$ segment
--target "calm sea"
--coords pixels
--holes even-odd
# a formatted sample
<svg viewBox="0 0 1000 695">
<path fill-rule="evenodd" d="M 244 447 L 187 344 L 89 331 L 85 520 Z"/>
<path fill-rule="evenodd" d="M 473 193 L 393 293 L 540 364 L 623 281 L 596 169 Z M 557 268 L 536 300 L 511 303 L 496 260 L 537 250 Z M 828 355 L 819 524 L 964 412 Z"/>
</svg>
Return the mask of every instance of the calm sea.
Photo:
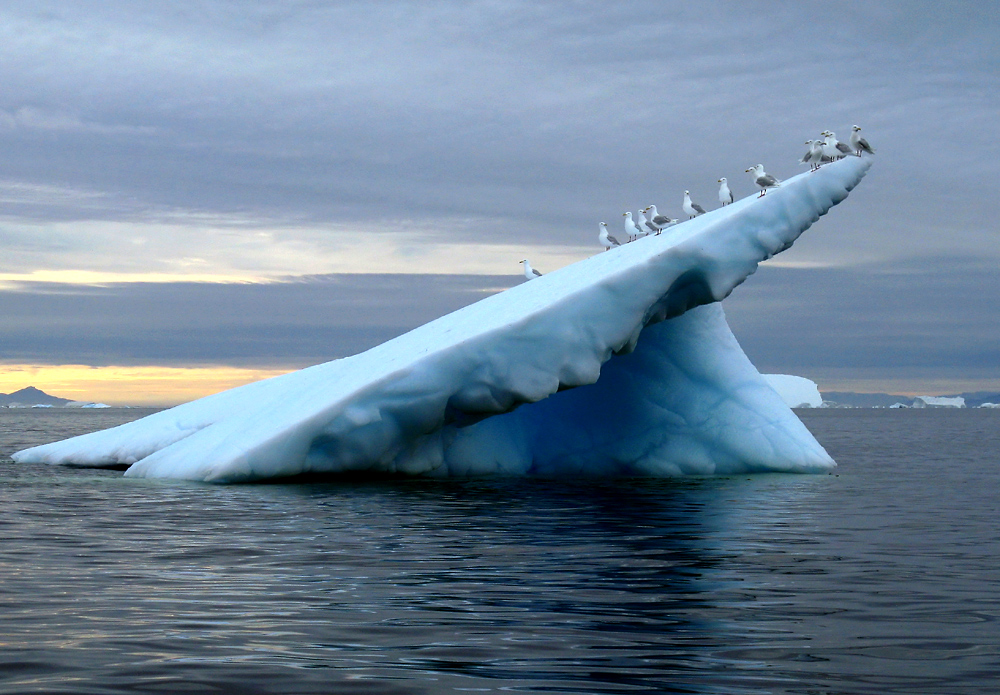
<svg viewBox="0 0 1000 695">
<path fill-rule="evenodd" d="M 150 411 L 0 410 L 0 693 L 432 693 L 465 692 L 628 693 L 997 693 L 1000 681 L 1000 410 L 829 410 L 800 412 L 807 425 L 841 464 L 835 475 L 761 475 L 671 480 L 557 481 L 370 481 L 229 486 L 125 480 L 120 473 L 11 463 L 12 450 L 131 420 Z"/>
</svg>

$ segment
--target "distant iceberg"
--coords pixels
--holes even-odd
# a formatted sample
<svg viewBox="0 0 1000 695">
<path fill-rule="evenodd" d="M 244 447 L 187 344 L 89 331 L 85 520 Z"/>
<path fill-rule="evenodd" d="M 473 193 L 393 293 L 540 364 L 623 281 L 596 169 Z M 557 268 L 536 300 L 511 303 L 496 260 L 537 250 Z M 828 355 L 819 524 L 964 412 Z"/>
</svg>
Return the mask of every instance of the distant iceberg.
<svg viewBox="0 0 1000 695">
<path fill-rule="evenodd" d="M 667 230 L 587 259 L 489 297 L 360 354 L 223 392 L 111 429 L 17 452 L 15 461 L 102 467 L 131 464 L 125 475 L 232 483 L 305 474 L 363 471 L 433 476 L 508 475 L 643 475 L 714 474 L 753 471 L 824 471 L 836 464 L 746 358 L 726 324 L 719 302 L 756 270 L 758 263 L 789 247 L 801 233 L 847 195 L 869 169 L 870 159 L 851 157 L 790 179 L 761 198 L 752 196 Z"/>
<path fill-rule="evenodd" d="M 914 399 L 911 407 L 916 408 L 966 408 L 965 397 L 944 397 L 920 396 Z"/>
<path fill-rule="evenodd" d="M 823 400 L 816 383 L 804 377 L 780 374 L 764 374 L 763 377 L 770 387 L 776 391 L 786 405 L 791 408 L 817 408 L 823 406 Z"/>
</svg>

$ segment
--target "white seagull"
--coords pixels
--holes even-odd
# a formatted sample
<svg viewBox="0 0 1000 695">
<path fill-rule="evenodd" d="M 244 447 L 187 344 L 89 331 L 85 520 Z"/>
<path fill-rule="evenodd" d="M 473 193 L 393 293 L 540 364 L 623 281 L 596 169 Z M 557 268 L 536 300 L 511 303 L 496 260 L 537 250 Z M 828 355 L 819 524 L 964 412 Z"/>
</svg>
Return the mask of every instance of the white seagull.
<svg viewBox="0 0 1000 695">
<path fill-rule="evenodd" d="M 647 228 L 653 230 L 655 234 L 659 234 L 663 229 L 652 220 L 656 215 L 656 213 L 651 211 L 655 210 L 655 206 L 651 205 L 646 208 L 641 212 L 645 213 L 649 212 L 649 218 L 645 222 Z"/>
<path fill-rule="evenodd" d="M 864 151 L 870 154 L 874 154 L 875 150 L 869 144 L 865 138 L 860 135 L 861 127 L 855 124 L 852 128 L 852 133 L 850 137 L 850 144 L 853 149 L 860 157 Z"/>
<path fill-rule="evenodd" d="M 524 274 L 527 280 L 531 280 L 542 276 L 542 273 L 532 268 L 530 264 L 527 259 L 525 259 L 518 262 L 524 265 Z"/>
<path fill-rule="evenodd" d="M 780 186 L 780 181 L 765 172 L 762 164 L 758 164 L 750 168 L 746 169 L 746 173 L 751 173 L 756 184 L 762 189 L 759 197 L 763 197 L 768 188 Z"/>
<path fill-rule="evenodd" d="M 824 144 L 824 155 L 828 156 L 832 159 L 840 159 L 849 154 L 853 154 L 853 151 L 849 145 L 838 141 L 835 135 L 832 131 L 826 130 L 823 134 L 826 138 Z"/>
<path fill-rule="evenodd" d="M 632 212 L 626 212 L 622 214 L 625 218 L 624 223 L 624 227 L 630 241 L 641 236 L 645 236 L 646 233 L 638 228 L 632 218 Z"/>
<path fill-rule="evenodd" d="M 650 222 L 646 217 L 644 213 L 649 209 L 646 208 L 639 211 L 639 217 L 637 225 L 646 235 L 652 232 L 658 232 L 659 230 L 653 225 Z"/>
<path fill-rule="evenodd" d="M 605 247 L 605 250 L 609 250 L 614 246 L 620 246 L 620 244 L 616 238 L 610 234 L 606 222 L 600 222 L 599 242 Z"/>
<path fill-rule="evenodd" d="M 648 209 L 650 212 L 650 220 L 653 225 L 658 228 L 657 235 L 665 228 L 676 224 L 679 220 L 675 219 L 659 214 L 655 205 L 651 205 Z"/>
<path fill-rule="evenodd" d="M 692 202 L 688 190 L 685 190 L 682 208 L 685 213 L 689 215 L 689 220 L 697 216 L 705 213 L 704 208 L 697 204 Z"/>
<path fill-rule="evenodd" d="M 732 203 L 734 199 L 733 195 L 728 186 L 727 179 L 725 176 L 717 180 L 721 184 L 718 195 L 720 203 L 724 206 Z"/>
<path fill-rule="evenodd" d="M 802 158 L 799 163 L 806 164 L 810 164 L 811 171 L 818 169 L 824 161 L 829 161 L 824 155 L 824 142 L 821 140 L 809 140 L 804 143 L 811 147 Z"/>
</svg>

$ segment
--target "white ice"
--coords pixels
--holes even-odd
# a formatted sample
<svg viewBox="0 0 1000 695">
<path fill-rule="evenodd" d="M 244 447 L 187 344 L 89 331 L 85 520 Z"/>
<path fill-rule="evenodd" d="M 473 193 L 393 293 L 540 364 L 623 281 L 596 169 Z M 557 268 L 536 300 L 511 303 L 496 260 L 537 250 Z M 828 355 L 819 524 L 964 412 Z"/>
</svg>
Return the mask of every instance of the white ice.
<svg viewBox="0 0 1000 695">
<path fill-rule="evenodd" d="M 821 407 L 823 400 L 816 383 L 809 379 L 799 376 L 779 374 L 764 374 L 763 376 L 768 385 L 776 391 L 786 405 L 791 408 L 801 408 L 805 407 L 814 408 Z"/>
<path fill-rule="evenodd" d="M 789 247 L 800 234 L 848 194 L 869 169 L 871 159 L 851 157 L 790 179 L 762 199 L 754 195 L 652 236 L 594 256 L 482 300 L 360 354 L 226 391 L 115 428 L 17 452 L 14 460 L 97 467 L 130 464 L 126 476 L 233 482 L 316 473 L 371 471 L 441 476 L 503 474 L 659 475 L 728 473 L 753 470 L 820 471 L 836 465 L 746 358 L 726 324 L 719 302 L 756 270 L 758 263 Z"/>
<path fill-rule="evenodd" d="M 917 408 L 936 407 L 961 408 L 965 408 L 966 406 L 964 397 L 946 397 L 920 396 L 915 398 L 911 407 Z"/>
</svg>

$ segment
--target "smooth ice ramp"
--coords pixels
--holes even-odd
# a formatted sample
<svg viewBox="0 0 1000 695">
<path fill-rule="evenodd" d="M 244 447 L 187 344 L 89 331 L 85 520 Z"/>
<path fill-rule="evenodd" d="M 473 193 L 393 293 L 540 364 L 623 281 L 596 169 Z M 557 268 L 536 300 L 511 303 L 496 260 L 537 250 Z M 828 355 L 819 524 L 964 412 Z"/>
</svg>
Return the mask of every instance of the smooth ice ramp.
<svg viewBox="0 0 1000 695">
<path fill-rule="evenodd" d="M 461 309 L 363 353 L 206 397 L 121 426 L 18 452 L 15 461 L 103 467 L 131 464 L 125 476 L 236 482 L 314 473 L 374 471 L 440 476 L 500 474 L 669 475 L 727 473 L 754 470 L 821 471 L 836 464 L 749 362 L 730 332 L 718 303 L 755 271 L 758 263 L 789 247 L 801 233 L 847 195 L 871 167 L 869 158 L 850 157 L 788 180 L 762 198 L 749 197 L 652 236 L 594 256 Z"/>
</svg>

